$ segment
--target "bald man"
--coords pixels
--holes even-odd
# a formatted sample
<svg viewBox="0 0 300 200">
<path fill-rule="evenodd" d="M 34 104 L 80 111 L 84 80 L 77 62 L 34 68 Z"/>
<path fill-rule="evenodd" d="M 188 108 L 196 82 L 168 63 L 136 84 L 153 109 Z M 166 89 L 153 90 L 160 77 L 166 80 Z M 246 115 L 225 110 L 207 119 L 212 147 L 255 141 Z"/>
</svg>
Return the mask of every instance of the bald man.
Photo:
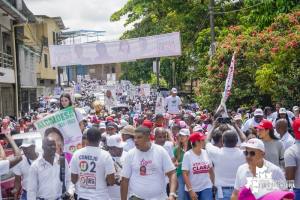
<svg viewBox="0 0 300 200">
<path fill-rule="evenodd" d="M 293 137 L 289 134 L 288 129 L 288 123 L 286 119 L 278 119 L 276 123 L 276 132 L 278 133 L 275 133 L 276 137 L 278 137 L 283 143 L 285 150 L 286 150 L 293 145 L 295 141 Z"/>
<path fill-rule="evenodd" d="M 29 173 L 28 179 L 30 183 L 27 189 L 27 199 L 58 199 L 63 195 L 62 187 L 62 183 L 60 179 L 60 163 L 59 156 L 56 152 L 56 143 L 54 138 L 48 136 L 44 138 L 42 144 L 42 148 L 44 152 L 43 156 L 35 160 L 31 165 Z M 73 198 L 74 188 L 73 184 L 71 182 L 71 178 L 68 165 L 65 159 L 65 183 L 66 189 L 70 196 L 70 199 Z"/>
</svg>

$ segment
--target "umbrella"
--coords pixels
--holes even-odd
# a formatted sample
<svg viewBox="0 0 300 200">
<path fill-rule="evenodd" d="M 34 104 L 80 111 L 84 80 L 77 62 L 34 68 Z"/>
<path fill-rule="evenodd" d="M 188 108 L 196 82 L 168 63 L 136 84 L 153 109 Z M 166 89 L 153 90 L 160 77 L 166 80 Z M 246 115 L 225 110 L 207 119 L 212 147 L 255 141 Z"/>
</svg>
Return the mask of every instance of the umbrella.
<svg viewBox="0 0 300 200">
<path fill-rule="evenodd" d="M 75 98 L 81 98 L 83 96 L 80 94 L 75 94 L 75 96 L 74 94 Z"/>
<path fill-rule="evenodd" d="M 55 95 L 50 98 L 52 99 L 60 99 L 60 95 Z"/>
<path fill-rule="evenodd" d="M 51 103 L 55 103 L 59 101 L 56 99 L 49 99 L 48 101 Z"/>
</svg>

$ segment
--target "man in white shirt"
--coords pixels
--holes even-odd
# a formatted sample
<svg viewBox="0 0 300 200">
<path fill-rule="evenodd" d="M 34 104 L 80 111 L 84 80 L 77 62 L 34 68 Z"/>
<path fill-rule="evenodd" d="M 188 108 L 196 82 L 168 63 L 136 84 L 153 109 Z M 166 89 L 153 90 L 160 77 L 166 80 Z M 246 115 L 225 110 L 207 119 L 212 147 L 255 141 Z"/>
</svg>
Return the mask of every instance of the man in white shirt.
<svg viewBox="0 0 300 200">
<path fill-rule="evenodd" d="M 288 123 L 286 119 L 278 119 L 276 123 L 276 131 L 275 136 L 280 139 L 283 143 L 285 150 L 286 150 L 293 145 L 295 141 L 293 137 L 289 134 L 288 129 Z"/>
<path fill-rule="evenodd" d="M 128 152 L 129 150 L 134 148 L 135 147 L 134 138 L 135 132 L 135 128 L 131 125 L 127 125 L 119 132 L 122 134 L 122 138 L 125 143 L 126 143 L 124 147 L 123 148 L 124 151 Z"/>
<path fill-rule="evenodd" d="M 294 106 L 293 108 L 293 112 L 295 117 L 295 119 L 299 118 L 299 107 L 298 106 Z"/>
<path fill-rule="evenodd" d="M 166 129 L 162 127 L 161 127 L 154 129 L 155 144 L 159 145 L 165 148 L 168 153 L 168 154 L 172 160 L 174 157 L 174 152 L 173 154 L 174 147 L 173 143 L 169 141 L 167 141 L 168 137 L 168 133 Z M 169 190 L 169 182 L 168 177 L 165 178 L 167 186 L 166 187 L 167 195 L 169 196 L 170 191 Z"/>
<path fill-rule="evenodd" d="M 276 104 L 276 112 L 273 113 L 273 121 L 275 121 L 279 116 L 279 112 L 280 108 L 284 107 L 281 105 L 283 104 L 279 102 L 277 103 Z M 290 111 L 287 111 L 287 113 L 288 117 L 292 119 L 293 121 L 295 118 L 294 113 Z"/>
<path fill-rule="evenodd" d="M 242 130 L 244 133 L 249 129 L 247 128 L 254 127 L 258 126 L 263 119 L 263 115 L 264 115 L 263 111 L 260 109 L 256 109 L 254 113 L 254 117 L 246 121 Z"/>
<path fill-rule="evenodd" d="M 0 176 L 4 174 L 5 174 L 9 173 L 9 169 L 14 167 L 15 166 L 20 162 L 21 162 L 22 158 L 21 152 L 9 133 L 4 133 L 5 136 L 7 141 L 11 146 L 14 153 L 14 157 L 10 157 L 9 159 L 6 158 L 6 154 L 1 144 L 0 147 Z M 0 192 L 0 199 L 2 199 L 2 196 Z M 0 181 L 1 183 L 1 179 L 0 177 Z"/>
<path fill-rule="evenodd" d="M 109 198 L 107 190 L 107 186 L 112 186 L 115 182 L 115 175 L 114 177 L 115 170 L 112 158 L 110 154 L 99 147 L 101 136 L 100 129 L 93 127 L 87 130 L 87 136 L 89 143 L 87 147 L 81 149 L 76 151 L 73 155 L 72 159 L 70 163 L 71 177 L 73 184 L 79 183 L 76 189 L 77 194 L 79 199 L 84 200 L 98 199 L 105 200 L 109 200 Z"/>
<path fill-rule="evenodd" d="M 231 130 L 225 131 L 222 136 L 223 144 L 222 148 L 215 146 L 211 143 L 211 141 L 214 131 L 217 126 L 217 120 L 215 120 L 210 131 L 209 131 L 205 140 L 206 146 L 205 148 L 212 161 L 214 165 L 215 181 L 215 185 L 218 189 L 217 190 L 216 199 L 230 200 L 234 187 L 236 176 L 236 172 L 239 167 L 246 162 L 245 158 L 242 151 L 236 147 L 238 141 L 238 137 L 235 131 Z M 247 138 L 241 130 L 237 131 L 242 142 L 248 139 Z M 233 119 L 231 122 L 234 127 L 238 129 L 236 122 Z"/>
<path fill-rule="evenodd" d="M 19 147 L 23 149 L 24 156 L 23 154 L 22 159 L 22 160 L 19 164 L 14 167 L 15 178 L 14 185 L 14 198 L 17 199 L 19 195 L 20 191 L 22 185 L 23 190 L 21 195 L 20 200 L 27 200 L 27 195 L 28 177 L 31 164 L 38 158 L 38 157 L 42 155 L 34 151 L 36 146 L 35 141 L 33 138 L 26 138 L 22 140 L 22 145 Z"/>
<path fill-rule="evenodd" d="M 182 102 L 180 98 L 180 97 L 177 96 L 177 89 L 175 88 L 174 87 L 171 91 L 172 95 L 166 98 L 166 104 L 168 108 L 168 113 L 172 115 L 178 115 L 182 110 Z"/>
<path fill-rule="evenodd" d="M 107 139 L 107 150 L 110 154 L 112 156 L 113 164 L 114 162 L 114 167 L 116 171 L 114 175 L 115 175 L 115 184 L 112 186 L 108 186 L 108 192 L 110 200 L 120 200 L 121 198 L 120 188 L 121 178 L 121 173 L 126 155 L 127 155 L 127 152 L 123 151 L 123 147 L 127 144 L 123 142 L 121 136 L 119 135 L 113 135 Z"/>
<path fill-rule="evenodd" d="M 40 199 L 38 200 L 55 199 L 59 199 L 62 195 L 62 188 L 63 184 L 60 178 L 60 163 L 59 156 L 56 152 L 56 143 L 53 138 L 48 136 L 43 139 L 42 147 L 44 152 L 43 156 L 35 160 L 31 165 L 28 178 L 30 182 L 27 187 L 27 199 L 31 200 Z M 70 199 L 74 198 L 73 197 L 74 191 L 74 187 L 72 183 L 71 184 L 71 179 L 69 169 L 67 165 L 67 161 L 65 161 L 65 181 L 66 191 L 71 195 Z"/>
<path fill-rule="evenodd" d="M 166 150 L 162 147 L 151 142 L 151 138 L 150 129 L 144 126 L 139 126 L 135 131 L 135 140 L 136 148 L 129 151 L 125 159 L 122 171 L 121 194 L 121 200 L 126 200 L 130 197 L 136 198 L 158 200 L 167 199 L 167 196 L 165 188 L 165 174 L 169 177 L 170 190 L 170 195 L 167 200 L 174 200 L 176 195 L 177 185 L 177 179 L 176 175 L 175 168 Z"/>
<path fill-rule="evenodd" d="M 247 178 L 255 177 L 262 173 L 272 173 L 271 179 L 266 179 L 269 181 L 264 180 L 264 185 L 269 185 L 272 187 L 270 188 L 267 187 L 265 188 L 262 187 L 263 183 L 257 183 L 262 186 L 257 188 L 259 194 L 266 194 L 272 190 L 287 189 L 276 184 L 281 182 L 284 183 L 285 179 L 284 175 L 279 167 L 264 159 L 265 153 L 265 149 L 264 144 L 261 140 L 257 138 L 249 139 L 248 142 L 242 144 L 241 149 L 244 150 L 244 154 L 246 158 L 247 163 L 240 166 L 237 171 L 233 194 L 232 195 L 231 200 L 237 200 L 239 191 L 247 182 Z M 274 180 L 278 182 L 274 183 Z"/>
</svg>

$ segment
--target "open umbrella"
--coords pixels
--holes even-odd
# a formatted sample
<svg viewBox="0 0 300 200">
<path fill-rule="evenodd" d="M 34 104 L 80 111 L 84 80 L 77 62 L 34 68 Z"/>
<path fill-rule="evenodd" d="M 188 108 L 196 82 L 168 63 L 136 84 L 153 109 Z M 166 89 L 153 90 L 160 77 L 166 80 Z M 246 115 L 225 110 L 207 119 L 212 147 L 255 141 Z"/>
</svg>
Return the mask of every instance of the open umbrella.
<svg viewBox="0 0 300 200">
<path fill-rule="evenodd" d="M 75 98 L 81 98 L 83 96 L 80 94 L 75 94 L 75 96 L 74 94 Z"/>
</svg>

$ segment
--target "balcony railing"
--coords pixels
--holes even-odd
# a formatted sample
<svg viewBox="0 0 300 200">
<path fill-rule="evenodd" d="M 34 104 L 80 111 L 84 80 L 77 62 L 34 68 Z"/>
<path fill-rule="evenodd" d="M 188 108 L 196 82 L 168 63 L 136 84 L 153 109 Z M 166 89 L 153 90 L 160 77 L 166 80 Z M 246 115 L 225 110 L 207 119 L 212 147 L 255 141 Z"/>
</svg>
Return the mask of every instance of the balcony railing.
<svg viewBox="0 0 300 200">
<path fill-rule="evenodd" d="M 6 53 L 0 51 L 0 67 L 9 68 L 13 68 L 13 56 Z M 3 67 L 2 65 L 3 63 Z"/>
</svg>

